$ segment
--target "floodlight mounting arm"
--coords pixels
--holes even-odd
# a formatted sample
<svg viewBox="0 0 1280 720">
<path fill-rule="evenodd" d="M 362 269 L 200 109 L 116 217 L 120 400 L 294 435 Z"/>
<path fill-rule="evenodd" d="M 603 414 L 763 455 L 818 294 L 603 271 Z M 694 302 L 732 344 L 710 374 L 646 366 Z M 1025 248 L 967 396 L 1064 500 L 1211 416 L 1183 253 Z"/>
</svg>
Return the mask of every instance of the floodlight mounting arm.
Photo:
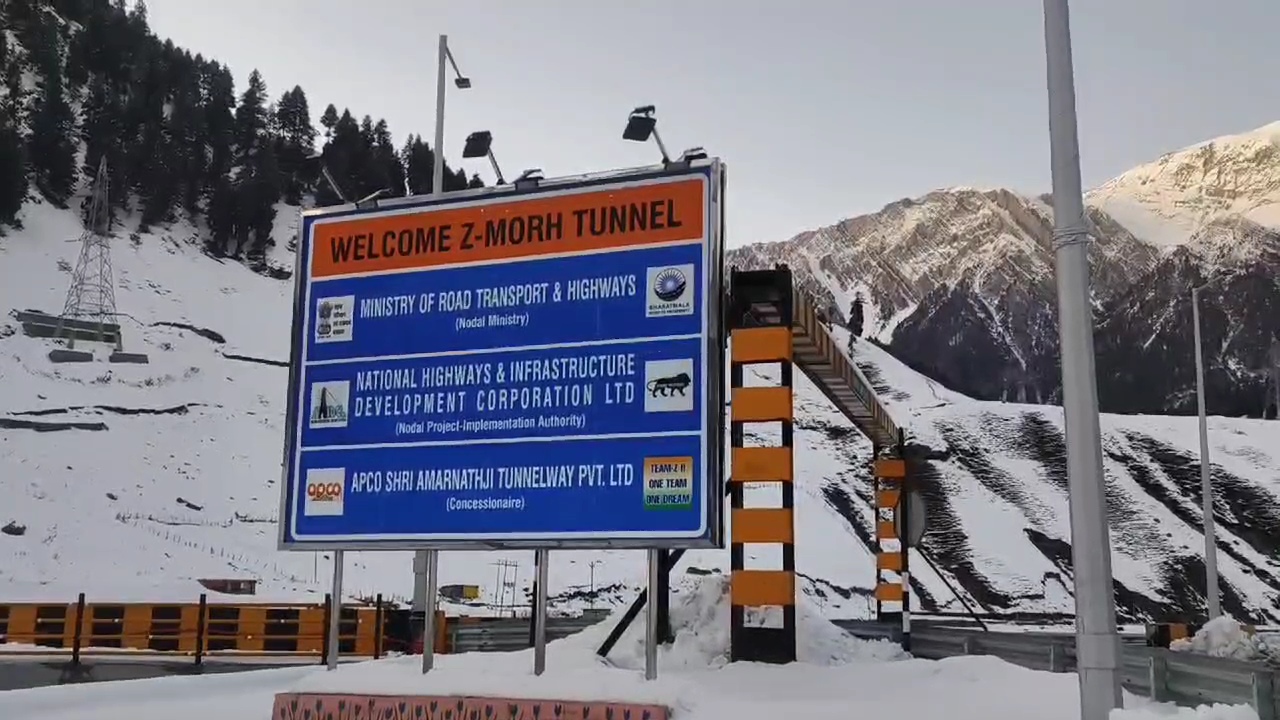
<svg viewBox="0 0 1280 720">
<path fill-rule="evenodd" d="M 322 174 L 337 197 L 346 205 L 350 202 L 344 194 L 325 163 L 321 160 L 321 168 Z"/>
<path fill-rule="evenodd" d="M 498 185 L 502 185 L 505 184 L 505 179 L 496 160 L 495 156 L 491 149 L 486 153 L 496 176 Z"/>
<path fill-rule="evenodd" d="M 660 151 L 662 158 L 664 164 L 669 164 L 671 161 L 665 145 L 655 124 L 655 125 L 652 131 L 652 136 Z"/>
<path fill-rule="evenodd" d="M 445 55 L 457 78 L 462 80 L 464 77 L 460 70 L 458 65 L 450 49 L 446 43 L 445 48 Z"/>
</svg>

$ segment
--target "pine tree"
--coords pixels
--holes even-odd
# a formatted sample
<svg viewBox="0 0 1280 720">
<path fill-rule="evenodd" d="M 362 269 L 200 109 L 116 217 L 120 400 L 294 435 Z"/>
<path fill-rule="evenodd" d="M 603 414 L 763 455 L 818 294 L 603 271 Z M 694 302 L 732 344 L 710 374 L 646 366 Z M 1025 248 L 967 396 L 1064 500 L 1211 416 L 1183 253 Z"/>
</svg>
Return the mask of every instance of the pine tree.
<svg viewBox="0 0 1280 720">
<path fill-rule="evenodd" d="M 166 82 L 170 64 L 163 47 L 153 45 L 147 48 L 145 54 L 145 66 L 138 68 L 140 92 L 136 94 L 126 111 L 127 120 L 135 125 L 133 146 L 127 158 L 129 186 L 140 200 L 141 209 L 140 229 L 145 229 L 168 218 L 176 196 L 177 170 L 174 143 L 166 116 Z"/>
<path fill-rule="evenodd" d="M 250 75 L 248 87 L 242 95 L 234 113 L 234 120 L 236 152 L 236 162 L 243 165 L 248 164 L 250 156 L 260 149 L 259 144 L 266 136 L 268 125 L 268 117 L 266 105 L 267 90 L 266 85 L 259 71 L 255 69 Z"/>
<path fill-rule="evenodd" d="M 244 235 L 248 242 L 245 252 L 247 257 L 256 262 L 262 262 L 267 250 L 275 244 L 272 235 L 276 213 L 275 204 L 281 200 L 281 176 L 275 151 L 268 142 L 256 157 L 248 177 L 239 186 L 240 209 L 244 216 Z"/>
<path fill-rule="evenodd" d="M 380 120 L 373 125 L 372 165 L 370 193 L 385 189 L 387 197 L 397 197 L 406 195 L 406 179 L 405 170 L 399 154 L 394 146 L 386 120 Z"/>
<path fill-rule="evenodd" d="M 214 179 L 206 211 L 206 220 L 210 235 L 205 242 L 206 250 L 215 257 L 221 257 L 225 255 L 236 227 L 236 194 L 227 175 Z"/>
<path fill-rule="evenodd" d="M 325 129 L 325 138 L 326 142 L 331 139 L 333 130 L 339 120 L 339 115 L 334 104 L 329 104 L 326 108 L 320 120 L 321 124 Z"/>
<path fill-rule="evenodd" d="M 41 45 L 37 58 L 40 85 L 31 113 L 31 134 L 27 145 L 35 184 L 45 197 L 58 206 L 63 206 L 74 188 L 76 148 L 72 141 L 75 125 L 75 117 L 67 101 L 64 83 L 63 65 L 58 50 L 61 43 L 56 22 L 51 19 L 38 20 Z"/>
<path fill-rule="evenodd" d="M 89 82 L 88 94 L 82 106 L 82 122 L 80 136 L 85 148 L 84 163 L 81 168 L 81 175 L 91 182 L 96 174 L 99 162 L 104 156 L 107 160 L 109 176 L 113 185 L 119 177 L 123 159 L 121 148 L 122 109 L 119 95 L 110 85 L 105 75 L 96 72 Z M 82 213 L 87 215 L 90 210 L 91 197 L 87 197 L 81 206 Z"/>
<path fill-rule="evenodd" d="M 16 125 L 5 111 L 0 110 L 0 225 L 17 225 L 17 216 L 26 198 L 28 182 L 24 149 L 24 141 Z"/>
<path fill-rule="evenodd" d="M 316 131 L 311 122 L 306 96 L 301 87 L 296 86 L 282 96 L 276 107 L 276 152 L 283 184 L 283 196 L 286 202 L 296 205 L 300 204 L 302 195 L 314 181 L 315 176 L 310 159 L 315 149 Z"/>
<path fill-rule="evenodd" d="M 25 148 L 25 140 L 19 130 L 23 100 L 21 90 L 18 48 L 11 44 L 6 33 L 0 32 L 0 88 L 0 225 L 18 225 L 17 216 L 26 198 L 28 182 Z"/>
<path fill-rule="evenodd" d="M 415 195 L 429 194 L 433 192 L 434 153 L 420 136 L 411 134 L 401 153 L 406 173 L 409 193 Z M 444 164 L 444 192 L 450 192 L 475 187 L 484 187 L 483 182 L 476 176 L 469 180 L 464 170 L 451 170 L 447 161 Z"/>
<path fill-rule="evenodd" d="M 176 190 L 179 196 L 178 201 L 189 216 L 193 217 L 200 213 L 199 202 L 204 193 L 208 161 L 207 147 L 208 139 L 205 114 L 201 108 L 201 94 L 199 64 L 201 60 L 182 53 L 176 86 L 173 91 L 168 122 L 173 143 Z"/>
<path fill-rule="evenodd" d="M 271 242 L 271 232 L 275 216 L 275 204 L 280 200 L 281 188 L 280 170 L 275 150 L 276 141 L 272 134 L 274 111 L 266 106 L 267 86 L 260 73 L 254 69 L 234 114 L 234 130 L 236 145 L 236 165 L 232 172 L 233 180 L 235 216 L 230 235 L 234 245 L 233 256 L 244 255 L 252 260 L 260 261 Z"/>
<path fill-rule="evenodd" d="M 88 94 L 82 106 L 82 121 L 80 137 L 85 146 L 85 155 L 81 173 L 87 178 L 92 178 L 96 173 L 99 160 L 106 155 L 110 166 L 119 163 L 118 151 L 120 140 L 122 110 L 119 104 L 119 96 L 102 74 L 95 74 L 88 82 Z"/>
<path fill-rule="evenodd" d="M 336 181 L 342 184 L 341 193 L 352 199 L 359 198 L 356 174 L 361 169 L 362 156 L 366 150 L 360 130 L 360 126 L 348 110 L 344 110 L 333 126 L 330 139 L 325 145 L 322 155 L 322 161 Z M 317 185 L 315 200 L 317 206 L 335 205 L 343 202 L 342 198 L 325 182 Z"/>
<path fill-rule="evenodd" d="M 235 126 L 234 113 L 235 99 L 233 78 L 229 70 L 215 61 L 203 69 L 201 81 L 204 113 L 204 123 L 210 150 L 207 182 L 211 187 L 230 173 L 233 161 L 233 147 L 235 140 Z"/>
</svg>

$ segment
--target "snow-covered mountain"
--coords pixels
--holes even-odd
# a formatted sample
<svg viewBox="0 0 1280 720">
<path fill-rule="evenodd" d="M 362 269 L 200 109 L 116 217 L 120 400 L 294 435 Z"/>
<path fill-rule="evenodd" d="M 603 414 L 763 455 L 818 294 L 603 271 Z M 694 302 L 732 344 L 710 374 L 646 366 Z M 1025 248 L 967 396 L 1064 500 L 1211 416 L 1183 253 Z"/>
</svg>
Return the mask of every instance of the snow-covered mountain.
<svg viewBox="0 0 1280 720">
<path fill-rule="evenodd" d="M 1247 132 L 1215 138 L 1165 155 L 1155 161 L 1129 170 L 1088 193 L 1087 199 L 1090 204 L 1105 211 L 1143 240 L 1160 247 L 1180 246 L 1217 221 L 1242 219 L 1267 227 L 1280 227 L 1280 121 Z"/>
<path fill-rule="evenodd" d="M 272 363 L 287 358 L 291 284 L 201 254 L 194 234 L 179 225 L 161 233 L 119 234 L 113 255 L 126 351 L 149 353 L 150 365 L 52 365 L 45 342 L 24 336 L 9 317 L 0 318 L 0 483 L 7 499 L 0 507 L 0 555 L 0 600 L 70 601 L 81 590 L 94 599 L 191 600 L 202 591 L 197 578 L 258 577 L 261 596 L 292 599 L 325 592 L 329 570 L 324 557 L 275 550 L 286 370 Z M 938 570 L 914 558 L 916 591 L 926 608 L 961 609 L 943 577 L 970 601 L 993 610 L 1070 611 L 1069 538 L 1060 410 L 1051 407 L 974 401 L 912 371 L 874 345 L 858 343 L 855 358 L 909 434 L 942 454 L 927 470 L 930 530 L 923 548 Z M 1200 547 L 1194 418 L 1104 417 L 1119 601 L 1126 615 L 1151 617 L 1195 610 L 1199 599 Z M 873 572 L 869 445 L 814 387 L 797 375 L 797 563 L 806 593 L 831 616 L 867 616 Z M 1280 540 L 1279 423 L 1212 419 L 1226 608 L 1240 615 L 1280 618 L 1280 563 L 1271 557 Z M 75 214 L 34 203 L 24 211 L 25 230 L 0 238 L 0 308 L 57 310 L 62 304 L 81 229 Z M 551 593 L 560 609 L 628 602 L 645 580 L 642 552 L 552 552 Z M 497 559 L 516 560 L 517 602 L 523 602 L 532 574 L 532 553 L 443 553 L 440 583 L 480 584 L 483 603 L 496 600 Z M 348 553 L 347 586 L 352 594 L 405 598 L 413 585 L 407 553 Z M 687 553 L 681 570 L 728 568 L 727 550 Z M 276 252 L 283 253 L 295 214 L 281 208 Z M 774 564 L 777 559 L 755 556 L 747 564 Z"/>
<path fill-rule="evenodd" d="M 1204 294 L 1206 337 L 1233 340 L 1213 347 L 1208 362 L 1214 386 L 1209 409 L 1226 414 L 1261 416 L 1266 408 L 1266 361 L 1276 316 L 1263 313 L 1276 293 L 1276 228 L 1280 228 L 1280 127 L 1278 123 L 1243 134 L 1219 138 L 1168 154 L 1112 180 L 1087 194 L 1098 337 L 1100 377 L 1127 378 L 1103 389 L 1103 409 L 1118 412 L 1184 412 L 1192 410 L 1190 288 L 1207 280 L 1215 282 Z M 808 288 L 846 313 L 856 295 L 864 298 L 865 333 L 888 346 L 902 360 L 951 387 L 978 398 L 1053 403 L 1060 392 L 1050 196 L 1027 197 L 1005 190 L 953 188 L 895 202 L 877 212 L 804 233 L 784 242 L 752 245 L 731 253 L 730 263 L 749 268 L 788 263 Z"/>
</svg>

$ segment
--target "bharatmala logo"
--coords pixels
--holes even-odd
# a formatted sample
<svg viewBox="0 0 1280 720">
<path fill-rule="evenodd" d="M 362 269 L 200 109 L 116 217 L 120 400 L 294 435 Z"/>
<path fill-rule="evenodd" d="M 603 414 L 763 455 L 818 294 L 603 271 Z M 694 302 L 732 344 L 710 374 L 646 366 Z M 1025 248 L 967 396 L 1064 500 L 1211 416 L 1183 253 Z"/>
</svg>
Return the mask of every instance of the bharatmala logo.
<svg viewBox="0 0 1280 720">
<path fill-rule="evenodd" d="M 694 310 L 694 284 L 695 272 L 693 263 L 684 265 L 648 267 L 647 272 L 646 317 L 657 317 L 691 315 Z"/>
<path fill-rule="evenodd" d="M 309 428 L 342 428 L 347 426 L 350 389 L 350 381 L 336 381 L 316 382 L 311 385 Z"/>
<path fill-rule="evenodd" d="M 303 503 L 303 516 L 340 516 L 344 513 L 345 489 L 345 468 L 308 469 L 305 476 Z"/>
</svg>

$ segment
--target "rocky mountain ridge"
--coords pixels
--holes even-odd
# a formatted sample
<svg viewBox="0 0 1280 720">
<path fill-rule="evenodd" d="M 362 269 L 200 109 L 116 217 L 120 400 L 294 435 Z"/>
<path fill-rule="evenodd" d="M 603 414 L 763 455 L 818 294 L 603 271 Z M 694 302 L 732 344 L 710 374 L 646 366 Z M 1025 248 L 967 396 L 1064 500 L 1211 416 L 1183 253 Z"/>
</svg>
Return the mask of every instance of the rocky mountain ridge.
<svg viewBox="0 0 1280 720">
<path fill-rule="evenodd" d="M 1274 314 L 1280 219 L 1280 122 L 1238 135 L 1222 137 L 1168 154 L 1114 178 L 1087 194 L 1101 400 L 1105 411 L 1178 414 L 1194 411 L 1194 366 L 1190 303 L 1190 287 L 1211 280 L 1202 297 L 1210 412 L 1258 417 L 1268 412 L 1270 341 L 1277 322 Z M 844 314 L 859 294 L 864 300 L 864 335 L 884 344 L 903 361 L 958 391 L 980 399 L 1054 404 L 1060 394 L 1052 239 L 1052 196 L 1027 197 L 1004 189 L 953 188 L 891 203 L 880 211 L 800 234 L 784 242 L 752 245 L 730 252 L 729 263 L 745 268 L 790 264 L 802 284 Z"/>
</svg>

